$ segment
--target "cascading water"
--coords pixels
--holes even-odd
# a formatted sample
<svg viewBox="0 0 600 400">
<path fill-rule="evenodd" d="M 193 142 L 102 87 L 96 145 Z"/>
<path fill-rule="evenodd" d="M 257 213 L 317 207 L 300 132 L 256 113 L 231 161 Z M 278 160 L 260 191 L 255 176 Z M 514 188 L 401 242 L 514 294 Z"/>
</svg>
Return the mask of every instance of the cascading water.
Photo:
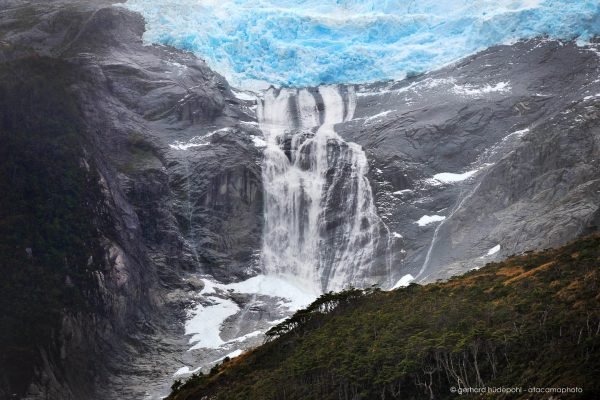
<svg viewBox="0 0 600 400">
<path fill-rule="evenodd" d="M 367 178 L 368 166 L 366 155 L 359 145 L 345 142 L 335 131 L 335 125 L 352 119 L 357 98 L 352 87 L 323 86 L 316 89 L 269 89 L 259 103 L 258 116 L 267 144 L 264 155 L 263 176 L 265 191 L 263 266 L 266 274 L 288 275 L 322 291 L 339 290 L 349 286 L 361 286 L 384 281 L 383 277 L 389 277 L 390 260 L 388 244 L 389 232 L 377 214 L 370 185 Z"/>
</svg>

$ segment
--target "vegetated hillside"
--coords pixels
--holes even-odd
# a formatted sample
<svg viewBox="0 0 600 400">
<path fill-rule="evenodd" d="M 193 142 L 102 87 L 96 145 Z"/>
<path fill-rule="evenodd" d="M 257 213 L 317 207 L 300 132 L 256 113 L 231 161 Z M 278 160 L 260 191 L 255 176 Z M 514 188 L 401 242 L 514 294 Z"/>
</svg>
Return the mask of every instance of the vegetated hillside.
<svg viewBox="0 0 600 400">
<path fill-rule="evenodd" d="M 271 340 L 261 347 L 214 368 L 209 375 L 195 375 L 183 384 L 176 382 L 170 400 L 211 399 L 442 399 L 459 397 L 450 388 L 475 387 L 522 387 L 523 393 L 515 395 L 494 395 L 493 398 L 550 398 L 550 394 L 528 394 L 529 387 L 582 388 L 583 394 L 554 394 L 555 398 L 600 398 L 600 258 L 600 234 L 596 233 L 575 241 L 559 249 L 526 253 L 446 281 L 424 286 L 412 285 L 392 292 L 351 290 L 341 293 L 324 295 L 309 307 L 268 332 Z M 460 398 L 476 398 L 483 395 L 470 394 Z"/>
</svg>

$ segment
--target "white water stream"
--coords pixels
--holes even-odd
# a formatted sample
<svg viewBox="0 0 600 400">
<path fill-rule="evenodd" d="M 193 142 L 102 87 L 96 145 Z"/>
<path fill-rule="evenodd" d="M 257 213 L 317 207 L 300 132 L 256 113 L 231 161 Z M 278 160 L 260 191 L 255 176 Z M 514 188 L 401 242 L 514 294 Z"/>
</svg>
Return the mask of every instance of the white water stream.
<svg viewBox="0 0 600 400">
<path fill-rule="evenodd" d="M 378 257 L 378 250 L 383 242 L 386 250 L 389 233 L 377 214 L 370 185 L 367 178 L 368 164 L 364 151 L 358 144 L 345 142 L 335 131 L 335 125 L 352 119 L 356 103 L 354 89 L 335 86 L 322 86 L 317 89 L 269 89 L 258 105 L 258 118 L 266 143 L 263 167 L 263 180 L 265 188 L 265 222 L 262 260 L 265 273 L 292 277 L 321 291 L 338 290 L 351 286 L 363 287 L 377 278 L 370 272 L 383 257 L 385 263 L 390 263 L 389 256 Z"/>
</svg>

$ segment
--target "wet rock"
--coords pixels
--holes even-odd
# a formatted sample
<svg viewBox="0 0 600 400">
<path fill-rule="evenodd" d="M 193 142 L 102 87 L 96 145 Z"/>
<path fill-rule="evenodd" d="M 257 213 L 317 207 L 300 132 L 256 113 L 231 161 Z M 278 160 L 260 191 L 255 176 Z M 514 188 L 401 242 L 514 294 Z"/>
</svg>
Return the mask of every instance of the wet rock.
<svg viewBox="0 0 600 400">
<path fill-rule="evenodd" d="M 49 57 L 65 66 L 60 75 L 47 77 L 69 85 L 67 89 L 77 100 L 79 114 L 85 125 L 81 134 L 87 145 L 82 151 L 82 168 L 97 168 L 104 203 L 102 212 L 110 216 L 112 227 L 105 230 L 98 228 L 98 238 L 104 245 L 103 267 L 94 273 L 95 288 L 85 295 L 95 309 L 76 315 L 65 313 L 53 347 L 41 350 L 27 398 L 138 398 L 146 395 L 152 380 L 152 393 L 165 393 L 170 385 L 173 369 L 186 346 L 182 323 L 190 296 L 203 288 L 201 282 L 183 281 L 184 271 L 211 273 L 230 279 L 248 274 L 248 265 L 260 243 L 261 211 L 260 153 L 250 139 L 256 128 L 239 126 L 240 121 L 253 122 L 250 103 L 236 99 L 225 80 L 192 55 L 165 46 L 145 46 L 142 41 L 144 23 L 141 17 L 120 7 L 113 7 L 111 1 L 58 1 L 45 2 L 9 1 L 0 18 L 0 62 L 12 62 L 14 71 L 40 57 Z M 208 148 L 201 151 L 172 149 L 171 144 L 207 135 L 222 128 L 232 128 L 226 133 L 214 135 Z M 0 371 L 0 397 L 11 385 Z M 190 230 L 189 221 L 200 225 Z"/>
<path fill-rule="evenodd" d="M 597 79 L 600 59 L 597 46 L 578 47 L 574 43 L 532 40 L 508 46 L 493 47 L 441 70 L 403 81 L 360 87 L 355 119 L 337 128 L 344 137 L 365 146 L 371 165 L 370 178 L 376 193 L 378 210 L 392 230 L 402 235 L 402 249 L 407 255 L 394 269 L 395 280 L 409 273 L 423 281 L 445 278 L 514 253 L 560 245 L 587 230 L 598 211 L 597 177 L 599 170 L 597 145 L 600 132 L 598 114 L 600 83 Z M 476 170 L 470 178 L 454 182 L 443 182 L 433 178 L 440 173 L 459 174 Z M 441 215 L 447 217 L 444 221 L 420 227 L 415 222 L 425 215 Z M 501 250 L 490 257 L 486 252 L 499 244 Z"/>
</svg>

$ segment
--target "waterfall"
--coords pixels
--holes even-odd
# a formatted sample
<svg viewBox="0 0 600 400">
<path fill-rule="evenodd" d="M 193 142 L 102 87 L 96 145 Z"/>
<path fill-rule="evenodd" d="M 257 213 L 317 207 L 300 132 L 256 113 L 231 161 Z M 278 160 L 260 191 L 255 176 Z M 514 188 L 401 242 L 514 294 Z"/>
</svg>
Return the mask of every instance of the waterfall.
<svg viewBox="0 0 600 400">
<path fill-rule="evenodd" d="M 356 105 L 356 96 L 352 87 L 324 86 L 315 89 L 268 89 L 259 103 L 258 117 L 267 145 L 264 152 L 263 177 L 265 191 L 264 230 L 262 262 L 265 273 L 290 276 L 321 291 L 338 290 L 351 286 L 361 287 L 380 282 L 389 274 L 391 262 L 388 246 L 389 231 L 377 214 L 370 185 L 367 178 L 368 164 L 364 151 L 358 144 L 345 142 L 335 131 L 335 125 L 352 119 Z"/>
</svg>

